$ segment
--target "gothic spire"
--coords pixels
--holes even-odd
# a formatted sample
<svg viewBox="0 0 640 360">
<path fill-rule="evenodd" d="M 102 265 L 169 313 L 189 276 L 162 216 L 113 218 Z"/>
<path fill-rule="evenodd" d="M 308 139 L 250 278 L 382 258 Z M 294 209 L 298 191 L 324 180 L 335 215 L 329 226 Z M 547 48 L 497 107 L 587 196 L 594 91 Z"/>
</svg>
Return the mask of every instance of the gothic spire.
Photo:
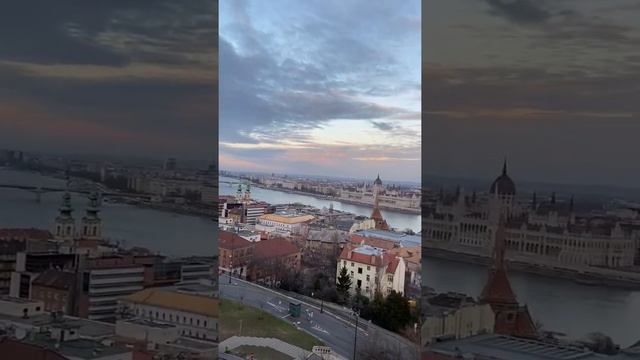
<svg viewBox="0 0 640 360">
<path fill-rule="evenodd" d="M 574 196 L 572 195 L 570 199 L 569 208 L 569 212 L 573 212 L 574 206 Z"/>
<path fill-rule="evenodd" d="M 507 160 L 505 156 L 503 164 L 502 173 L 503 175 L 507 175 Z"/>
</svg>

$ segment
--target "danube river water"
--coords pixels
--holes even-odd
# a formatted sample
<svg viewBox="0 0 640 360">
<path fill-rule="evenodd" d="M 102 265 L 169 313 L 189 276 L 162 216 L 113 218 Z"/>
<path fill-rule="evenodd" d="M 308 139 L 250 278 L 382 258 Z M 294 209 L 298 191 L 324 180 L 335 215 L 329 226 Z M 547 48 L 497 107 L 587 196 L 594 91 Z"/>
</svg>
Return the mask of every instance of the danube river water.
<svg viewBox="0 0 640 360">
<path fill-rule="evenodd" d="M 521 304 L 526 304 L 535 320 L 543 325 L 544 330 L 562 332 L 574 339 L 579 339 L 591 332 L 601 332 L 612 337 L 615 342 L 622 346 L 629 346 L 640 339 L 640 292 L 581 285 L 567 280 L 549 278 L 530 274 L 509 272 L 509 276 L 514 290 Z M 423 283 L 439 292 L 453 291 L 465 293 L 475 297 L 479 296 L 486 281 L 488 272 L 483 266 L 453 262 L 445 260 L 426 258 L 423 262 Z"/>
<path fill-rule="evenodd" d="M 333 204 L 333 209 L 353 213 L 357 215 L 370 216 L 373 208 L 366 206 L 344 203 L 334 200 L 321 199 L 313 196 L 290 193 L 260 188 L 254 186 L 251 189 L 252 198 L 272 204 L 279 204 L 300 203 L 313 206 L 319 208 L 328 207 Z M 388 210 L 380 210 L 383 216 L 391 227 L 403 230 L 406 229 L 411 229 L 416 232 L 421 231 L 421 217 L 417 214 L 411 214 L 396 212 Z M 221 195 L 235 195 L 238 187 L 239 180 L 226 177 L 220 177 L 219 191 Z"/>
<path fill-rule="evenodd" d="M 121 243 L 128 247 L 137 246 L 144 247 L 168 256 L 187 256 L 191 255 L 210 256 L 218 253 L 214 222 L 205 218 L 181 215 L 122 204 L 103 203 L 101 210 L 104 237 Z M 61 192 L 43 194 L 40 202 L 36 202 L 35 194 L 24 190 L 0 188 L 0 228 L 27 228 L 31 227 L 47 229 L 51 229 L 61 203 Z M 65 181 L 32 173 L 0 169 L 0 184 L 14 184 L 52 187 L 63 188 Z M 88 200 L 81 194 L 72 194 L 73 214 L 78 221 L 82 218 Z"/>
</svg>

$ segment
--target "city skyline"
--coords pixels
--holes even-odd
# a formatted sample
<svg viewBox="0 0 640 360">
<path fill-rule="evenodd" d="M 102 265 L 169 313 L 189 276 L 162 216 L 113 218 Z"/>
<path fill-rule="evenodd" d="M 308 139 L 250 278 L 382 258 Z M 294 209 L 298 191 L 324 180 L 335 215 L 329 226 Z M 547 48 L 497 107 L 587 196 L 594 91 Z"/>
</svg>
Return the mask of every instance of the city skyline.
<svg viewBox="0 0 640 360">
<path fill-rule="evenodd" d="M 266 4 L 255 1 L 236 1 L 220 4 L 220 166 L 234 170 L 317 173 L 328 172 L 361 177 L 374 171 L 393 173 L 405 180 L 417 180 L 420 176 L 420 38 L 421 34 L 420 3 L 416 1 L 398 3 L 390 2 L 303 2 L 279 1 Z"/>
<path fill-rule="evenodd" d="M 528 1 L 479 0 L 471 1 L 433 1 L 424 16 L 425 26 L 423 66 L 424 100 L 424 173 L 442 176 L 484 178 L 492 178 L 505 156 L 509 159 L 510 171 L 515 178 L 528 181 L 588 185 L 610 185 L 635 187 L 640 179 L 640 170 L 634 168 L 635 136 L 640 129 L 637 80 L 640 75 L 640 24 L 632 11 L 640 9 L 634 1 L 617 1 L 613 4 L 594 1 Z"/>
<path fill-rule="evenodd" d="M 7 4 L 0 16 L 0 85 L 0 137 L 3 147 L 42 152 L 103 154 L 117 156 L 132 154 L 142 157 L 164 158 L 174 156 L 183 159 L 210 159 L 215 147 L 212 140 L 216 131 L 217 106 L 217 29 L 217 0 L 197 0 L 182 4 L 165 1 L 134 1 L 78 3 L 67 1 L 39 4 L 40 11 L 34 15 L 31 5 L 23 3 Z"/>
</svg>

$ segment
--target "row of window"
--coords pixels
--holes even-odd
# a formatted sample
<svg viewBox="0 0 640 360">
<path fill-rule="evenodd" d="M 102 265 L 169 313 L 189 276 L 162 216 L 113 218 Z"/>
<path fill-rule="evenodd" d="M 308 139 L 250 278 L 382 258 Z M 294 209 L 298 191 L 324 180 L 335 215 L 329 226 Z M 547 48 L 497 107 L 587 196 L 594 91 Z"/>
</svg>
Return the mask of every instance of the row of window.
<svg viewBox="0 0 640 360">
<path fill-rule="evenodd" d="M 196 318 L 194 322 L 194 318 L 190 317 L 175 315 L 171 313 L 167 313 L 163 312 L 147 310 L 141 310 L 140 308 L 136 308 L 135 314 L 139 316 L 154 318 L 158 320 L 162 320 L 172 322 L 197 326 L 207 327 L 207 321 Z"/>
</svg>

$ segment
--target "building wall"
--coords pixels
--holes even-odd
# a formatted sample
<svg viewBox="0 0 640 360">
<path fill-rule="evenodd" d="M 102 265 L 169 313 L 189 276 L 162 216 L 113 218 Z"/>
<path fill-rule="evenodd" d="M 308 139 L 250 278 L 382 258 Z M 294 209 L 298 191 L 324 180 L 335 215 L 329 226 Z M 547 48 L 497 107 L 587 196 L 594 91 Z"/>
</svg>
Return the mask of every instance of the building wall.
<svg viewBox="0 0 640 360">
<path fill-rule="evenodd" d="M 174 325 L 178 328 L 181 335 L 204 340 L 217 341 L 218 337 L 218 319 L 213 317 L 166 308 L 143 304 L 133 303 L 125 301 L 121 301 L 122 306 L 128 307 L 130 313 L 137 317 L 144 319 L 148 319 L 157 322 L 170 324 Z"/>
<path fill-rule="evenodd" d="M 486 304 L 481 305 L 475 304 L 470 304 L 443 314 L 435 316 L 427 316 L 423 324 L 421 331 L 421 341 L 423 347 L 440 337 L 452 337 L 457 339 L 485 333 L 492 333 L 495 325 L 495 316 L 490 305 Z"/>
<path fill-rule="evenodd" d="M 84 304 L 89 308 L 82 312 L 89 319 L 97 320 L 113 318 L 116 312 L 118 299 L 143 289 L 144 279 L 144 267 L 126 267 L 124 268 L 117 268 L 95 269 L 85 273 L 83 281 L 83 293 L 87 295 L 88 301 Z"/>
<path fill-rule="evenodd" d="M 32 292 L 32 298 L 43 302 L 45 311 L 52 312 L 62 312 L 68 315 L 72 314 L 72 295 L 70 291 L 37 285 L 33 285 Z"/>
<path fill-rule="evenodd" d="M 575 269 L 591 266 L 615 268 L 633 266 L 636 259 L 636 236 L 628 236 L 618 228 L 614 228 L 610 235 L 601 235 L 589 233 L 574 233 L 563 231 L 546 231 L 544 226 L 540 230 L 523 228 L 508 228 L 506 234 L 507 258 L 525 262 Z M 426 217 L 424 236 L 427 244 L 458 252 L 484 256 L 490 256 L 493 245 L 493 235 L 497 227 L 495 216 L 491 216 L 490 204 L 475 205 L 474 211 L 480 211 L 481 216 L 473 217 L 463 215 L 472 208 L 456 209 L 462 205 L 454 205 L 448 208 L 440 207 L 439 217 Z M 571 217 L 561 217 L 553 212 L 546 216 L 529 215 L 531 224 L 552 226 L 565 226 Z M 510 204 L 510 212 L 518 212 L 523 207 Z"/>
</svg>

